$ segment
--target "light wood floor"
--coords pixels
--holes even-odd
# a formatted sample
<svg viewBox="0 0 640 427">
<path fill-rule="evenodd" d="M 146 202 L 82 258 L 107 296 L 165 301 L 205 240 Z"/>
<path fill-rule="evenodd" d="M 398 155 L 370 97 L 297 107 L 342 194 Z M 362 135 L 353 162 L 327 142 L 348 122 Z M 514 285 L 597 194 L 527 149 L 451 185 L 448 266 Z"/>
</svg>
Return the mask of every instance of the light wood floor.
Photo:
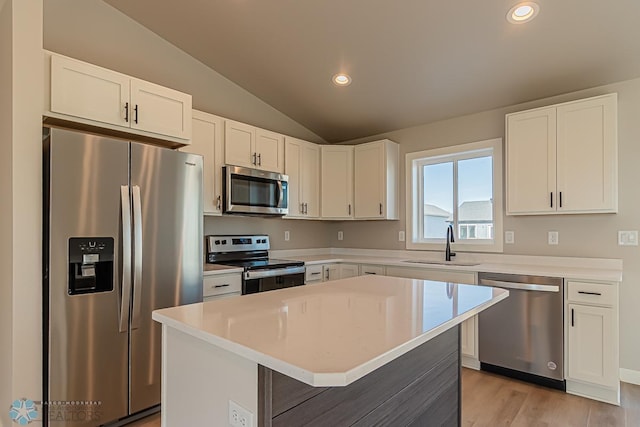
<svg viewBox="0 0 640 427">
<path fill-rule="evenodd" d="M 514 426 L 565 427 L 571 426 L 582 427 L 640 427 L 640 386 L 622 383 L 621 397 L 622 401 L 620 407 L 587 399 L 546 388 L 484 372 L 463 369 L 462 394 L 463 427 Z"/>
<path fill-rule="evenodd" d="M 619 407 L 571 395 L 558 391 L 483 372 L 463 368 L 462 387 L 463 427 L 529 426 L 544 427 L 640 427 L 640 386 L 622 383 L 621 397 L 622 401 Z M 129 425 L 128 427 L 160 427 L 160 415 L 156 414 L 148 418 Z"/>
</svg>

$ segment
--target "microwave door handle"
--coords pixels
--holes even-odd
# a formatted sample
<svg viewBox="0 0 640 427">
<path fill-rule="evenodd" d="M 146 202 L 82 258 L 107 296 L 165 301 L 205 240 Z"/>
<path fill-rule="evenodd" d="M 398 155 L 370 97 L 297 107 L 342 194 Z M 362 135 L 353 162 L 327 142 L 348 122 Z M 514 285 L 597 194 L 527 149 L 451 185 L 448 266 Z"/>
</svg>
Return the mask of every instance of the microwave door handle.
<svg viewBox="0 0 640 427">
<path fill-rule="evenodd" d="M 284 199 L 284 193 L 282 181 L 278 180 L 277 182 L 278 188 L 278 194 L 277 207 L 280 207 L 281 204 L 283 199 Z"/>
</svg>

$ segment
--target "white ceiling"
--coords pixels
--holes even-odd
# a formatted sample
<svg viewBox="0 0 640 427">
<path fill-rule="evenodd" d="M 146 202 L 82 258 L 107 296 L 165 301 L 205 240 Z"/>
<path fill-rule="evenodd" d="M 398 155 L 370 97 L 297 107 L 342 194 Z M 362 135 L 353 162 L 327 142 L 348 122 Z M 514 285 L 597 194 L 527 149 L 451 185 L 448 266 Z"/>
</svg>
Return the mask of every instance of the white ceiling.
<svg viewBox="0 0 640 427">
<path fill-rule="evenodd" d="M 517 1 L 495 0 L 242 0 L 187 0 L 175 1 L 139 0 L 104 0 L 115 7 L 330 142 L 346 140 L 564 93 L 640 76 L 640 0 L 539 0 L 540 14 L 529 24 L 514 25 L 505 21 L 506 12 Z M 352 75 L 353 83 L 347 87 L 334 87 L 330 78 L 340 70 Z"/>
</svg>

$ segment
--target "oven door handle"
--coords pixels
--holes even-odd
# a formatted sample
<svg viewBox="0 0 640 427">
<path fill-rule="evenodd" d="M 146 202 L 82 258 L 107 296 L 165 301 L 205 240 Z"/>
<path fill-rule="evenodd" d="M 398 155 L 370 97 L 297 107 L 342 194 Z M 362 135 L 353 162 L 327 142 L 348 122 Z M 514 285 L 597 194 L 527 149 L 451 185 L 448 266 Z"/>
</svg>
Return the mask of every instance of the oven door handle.
<svg viewBox="0 0 640 427">
<path fill-rule="evenodd" d="M 305 266 L 300 266 L 302 267 L 284 268 L 265 270 L 248 271 L 244 273 L 244 279 L 247 280 L 266 278 L 270 277 L 283 276 L 295 274 L 305 273 Z"/>
<path fill-rule="evenodd" d="M 479 280 L 479 285 L 485 285 L 498 287 L 508 289 L 531 291 L 556 292 L 560 292 L 560 286 L 534 284 L 520 283 L 492 280 L 484 279 Z"/>
</svg>

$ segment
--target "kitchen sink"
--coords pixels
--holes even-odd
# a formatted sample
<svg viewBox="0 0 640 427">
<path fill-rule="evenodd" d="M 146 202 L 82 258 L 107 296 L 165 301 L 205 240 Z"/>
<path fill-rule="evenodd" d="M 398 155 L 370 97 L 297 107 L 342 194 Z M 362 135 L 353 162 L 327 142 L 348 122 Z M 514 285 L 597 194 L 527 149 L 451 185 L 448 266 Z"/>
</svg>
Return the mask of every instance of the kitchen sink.
<svg viewBox="0 0 640 427">
<path fill-rule="evenodd" d="M 406 260 L 402 262 L 404 262 L 417 264 L 436 265 L 440 265 L 463 266 L 476 266 L 480 264 L 481 263 L 469 263 L 453 261 L 439 261 L 417 260 Z"/>
</svg>

